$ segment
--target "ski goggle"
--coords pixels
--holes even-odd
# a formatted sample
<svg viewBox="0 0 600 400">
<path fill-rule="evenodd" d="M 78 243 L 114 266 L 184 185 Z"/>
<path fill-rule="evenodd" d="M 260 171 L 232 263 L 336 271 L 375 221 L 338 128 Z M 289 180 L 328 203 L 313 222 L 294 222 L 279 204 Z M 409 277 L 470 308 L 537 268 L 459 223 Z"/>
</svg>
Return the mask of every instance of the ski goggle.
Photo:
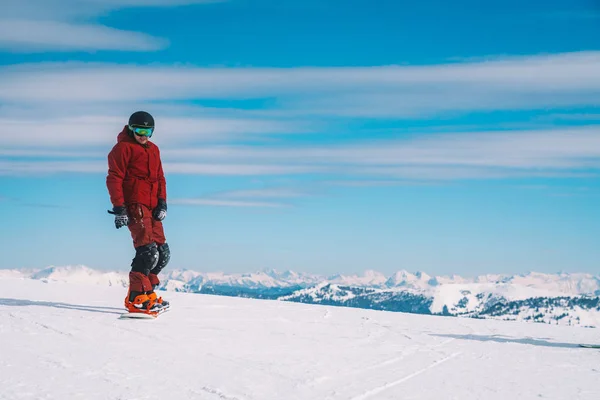
<svg viewBox="0 0 600 400">
<path fill-rule="evenodd" d="M 151 137 L 153 133 L 154 127 L 139 127 L 131 126 L 130 124 L 129 128 L 135 135 L 140 136 Z"/>
</svg>

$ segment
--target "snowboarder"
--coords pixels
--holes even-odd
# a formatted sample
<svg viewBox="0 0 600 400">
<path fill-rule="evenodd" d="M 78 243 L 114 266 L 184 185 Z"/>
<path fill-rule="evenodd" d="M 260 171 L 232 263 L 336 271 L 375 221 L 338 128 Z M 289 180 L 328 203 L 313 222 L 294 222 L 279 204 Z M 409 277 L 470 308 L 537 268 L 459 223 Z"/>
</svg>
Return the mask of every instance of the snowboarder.
<svg viewBox="0 0 600 400">
<path fill-rule="evenodd" d="M 158 275 L 170 260 L 170 252 L 165 236 L 162 222 L 167 213 L 166 192 L 166 182 L 163 171 L 159 148 L 149 140 L 154 132 L 155 126 L 153 117 L 148 112 L 138 111 L 130 116 L 128 123 L 118 135 L 117 142 L 108 155 L 108 172 L 106 183 L 113 208 L 109 213 L 114 214 L 116 229 L 127 226 L 131 233 L 135 253 L 129 275 L 129 287 L 125 301 L 125 307 L 130 312 L 156 314 L 168 308 L 168 302 L 157 296 L 155 289 L 160 283 Z"/>
</svg>

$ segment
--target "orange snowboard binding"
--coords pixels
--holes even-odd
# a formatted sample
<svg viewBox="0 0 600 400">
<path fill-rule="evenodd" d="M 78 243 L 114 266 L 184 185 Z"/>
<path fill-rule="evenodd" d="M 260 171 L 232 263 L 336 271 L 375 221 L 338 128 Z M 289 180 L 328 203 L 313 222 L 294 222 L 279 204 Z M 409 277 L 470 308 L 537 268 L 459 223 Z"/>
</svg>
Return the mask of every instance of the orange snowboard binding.
<svg viewBox="0 0 600 400">
<path fill-rule="evenodd" d="M 162 306 L 162 308 L 166 308 L 169 307 L 169 302 L 165 300 L 162 299 L 162 297 L 158 297 L 156 293 L 153 291 L 149 293 L 148 296 L 152 304 L 158 304 Z"/>
<path fill-rule="evenodd" d="M 156 315 L 163 311 L 163 305 L 157 301 L 156 294 L 152 292 L 154 299 L 150 296 L 144 293 L 139 293 L 134 292 L 132 293 L 128 292 L 128 295 L 125 299 L 125 308 L 131 313 L 144 313 L 154 315 Z"/>
</svg>

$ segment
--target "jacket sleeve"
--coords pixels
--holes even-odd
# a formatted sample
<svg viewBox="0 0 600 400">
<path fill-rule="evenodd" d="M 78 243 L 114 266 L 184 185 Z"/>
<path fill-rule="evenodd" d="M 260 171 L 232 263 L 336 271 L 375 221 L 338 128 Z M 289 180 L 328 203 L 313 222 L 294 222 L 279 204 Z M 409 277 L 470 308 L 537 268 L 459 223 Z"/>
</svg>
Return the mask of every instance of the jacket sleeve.
<svg viewBox="0 0 600 400">
<path fill-rule="evenodd" d="M 159 185 L 158 190 L 158 198 L 160 199 L 167 200 L 166 186 L 166 181 L 163 170 L 161 158 L 160 153 L 157 149 L 158 153 L 158 174 L 157 176 Z"/>
<path fill-rule="evenodd" d="M 129 146 L 116 144 L 108 155 L 108 174 L 106 180 L 106 184 L 109 192 L 111 203 L 115 206 L 123 206 L 125 203 L 123 191 L 123 182 L 131 154 Z"/>
</svg>

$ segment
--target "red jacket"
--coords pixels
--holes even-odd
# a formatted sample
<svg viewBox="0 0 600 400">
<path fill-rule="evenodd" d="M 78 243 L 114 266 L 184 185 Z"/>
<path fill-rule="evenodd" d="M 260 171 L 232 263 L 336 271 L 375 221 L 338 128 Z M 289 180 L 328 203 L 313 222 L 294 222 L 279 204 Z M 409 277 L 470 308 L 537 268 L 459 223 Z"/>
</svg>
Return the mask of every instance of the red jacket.
<svg viewBox="0 0 600 400">
<path fill-rule="evenodd" d="M 117 143 L 108 155 L 108 172 L 106 183 L 113 206 L 121 206 L 133 204 L 142 204 L 152 209 L 156 207 L 159 198 L 166 200 L 166 183 L 161 162 L 159 148 L 153 143 L 149 141 L 144 145 L 139 144 L 135 139 L 128 134 L 128 127 L 126 126 L 118 136 Z"/>
</svg>

